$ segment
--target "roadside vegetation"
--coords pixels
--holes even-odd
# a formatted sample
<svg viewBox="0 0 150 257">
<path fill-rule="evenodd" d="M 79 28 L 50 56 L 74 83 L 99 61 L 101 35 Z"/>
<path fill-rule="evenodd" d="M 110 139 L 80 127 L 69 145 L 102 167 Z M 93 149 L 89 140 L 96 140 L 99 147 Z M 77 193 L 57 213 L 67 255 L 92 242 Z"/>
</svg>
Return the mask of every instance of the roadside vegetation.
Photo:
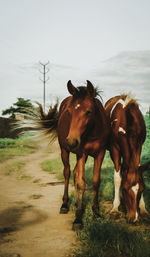
<svg viewBox="0 0 150 257">
<path fill-rule="evenodd" d="M 17 173 L 21 171 L 25 164 L 24 162 L 12 162 L 14 163 L 10 163 L 6 165 L 5 165 L 4 169 L 5 173 L 5 175 L 9 176 L 10 175 L 17 172 Z"/>
<path fill-rule="evenodd" d="M 24 155 L 29 154 L 35 151 L 37 146 L 36 145 L 34 139 L 33 141 L 31 135 L 27 135 L 25 136 L 20 136 L 20 137 L 16 139 L 6 138 L 0 138 L 0 163 L 16 156 L 20 156 Z"/>
<path fill-rule="evenodd" d="M 91 204 L 92 202 L 92 180 L 93 158 L 88 158 L 86 165 L 85 175 L 86 185 L 86 191 L 84 197 L 85 214 L 84 215 L 84 227 L 82 231 L 78 231 L 77 234 L 81 242 L 81 247 L 75 250 L 73 256 L 80 257 L 146 257 L 150 256 L 150 217 L 144 217 L 137 226 L 128 224 L 125 218 L 125 211 L 124 204 L 122 201 L 119 217 L 113 217 L 110 213 L 112 205 L 114 191 L 113 176 L 114 167 L 107 151 L 105 157 L 102 167 L 101 176 L 101 181 L 99 194 L 100 204 L 100 218 L 95 220 L 93 217 Z M 60 158 L 45 161 L 41 164 L 44 171 L 55 173 L 58 179 L 63 180 L 63 166 Z M 150 160 L 150 120 L 148 116 L 145 117 L 147 132 L 146 140 L 143 146 L 141 161 L 141 164 Z M 150 169 L 148 169 L 143 175 L 146 188 L 144 194 L 147 209 L 150 213 Z M 70 195 L 71 203 L 71 208 L 75 211 L 75 198 L 74 193 Z M 72 171 L 76 161 L 74 155 L 70 155 L 71 165 L 71 169 Z M 73 174 L 71 174 L 70 184 L 73 184 Z"/>
</svg>

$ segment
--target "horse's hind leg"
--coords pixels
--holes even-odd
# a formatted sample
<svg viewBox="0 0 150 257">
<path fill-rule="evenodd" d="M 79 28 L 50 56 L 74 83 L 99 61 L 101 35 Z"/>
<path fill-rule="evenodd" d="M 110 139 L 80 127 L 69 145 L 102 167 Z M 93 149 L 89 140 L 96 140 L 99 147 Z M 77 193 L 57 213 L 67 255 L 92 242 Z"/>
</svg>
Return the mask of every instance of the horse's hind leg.
<svg viewBox="0 0 150 257">
<path fill-rule="evenodd" d="M 61 152 L 61 156 L 64 167 L 64 175 L 65 181 L 64 188 L 63 203 L 60 209 L 60 213 L 67 213 L 69 210 L 69 205 L 68 201 L 69 203 L 68 190 L 69 184 L 70 172 L 69 157 L 69 153 L 64 149 L 62 149 Z"/>
</svg>

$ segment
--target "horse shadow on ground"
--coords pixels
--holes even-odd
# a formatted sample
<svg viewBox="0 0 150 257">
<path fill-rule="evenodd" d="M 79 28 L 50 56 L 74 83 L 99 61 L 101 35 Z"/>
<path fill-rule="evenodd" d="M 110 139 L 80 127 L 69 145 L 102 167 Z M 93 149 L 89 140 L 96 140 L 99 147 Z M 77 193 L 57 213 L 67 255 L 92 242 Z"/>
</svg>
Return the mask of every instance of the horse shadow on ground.
<svg viewBox="0 0 150 257">
<path fill-rule="evenodd" d="M 0 244 L 4 243 L 5 241 L 5 236 L 6 236 L 11 233 L 22 229 L 25 227 L 41 223 L 49 217 L 43 212 L 35 208 L 34 206 L 25 204 L 19 204 L 21 205 L 16 205 L 12 207 L 6 209 L 1 212 L 0 213 Z"/>
</svg>

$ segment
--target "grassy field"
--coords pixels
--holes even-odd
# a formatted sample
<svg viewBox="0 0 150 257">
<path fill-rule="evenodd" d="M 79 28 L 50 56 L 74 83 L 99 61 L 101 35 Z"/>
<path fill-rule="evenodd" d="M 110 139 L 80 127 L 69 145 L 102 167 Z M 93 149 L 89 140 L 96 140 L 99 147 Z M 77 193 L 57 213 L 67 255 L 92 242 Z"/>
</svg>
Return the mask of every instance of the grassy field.
<svg viewBox="0 0 150 257">
<path fill-rule="evenodd" d="M 93 159 L 89 157 L 86 164 L 85 177 L 87 188 L 84 197 L 85 214 L 84 215 L 84 229 L 78 232 L 77 234 L 81 242 L 81 247 L 75 251 L 74 256 L 83 257 L 146 257 L 150 256 L 150 221 L 149 217 L 143 218 L 138 226 L 132 225 L 127 223 L 125 217 L 125 211 L 123 201 L 121 207 L 122 215 L 123 216 L 116 220 L 109 213 L 112 203 L 114 190 L 113 179 L 113 164 L 107 151 L 105 157 L 102 167 L 101 176 L 101 182 L 99 194 L 100 204 L 100 213 L 101 217 L 94 221 L 91 208 L 92 194 L 92 179 Z M 61 161 L 62 160 L 57 158 L 56 160 L 50 160 L 44 161 L 41 165 L 44 170 L 49 172 L 56 173 L 58 179 L 64 180 L 62 172 L 63 168 Z M 145 118 L 147 129 L 147 137 L 143 147 L 141 161 L 143 163 L 150 160 L 150 119 L 146 116 Z M 147 209 L 150 213 L 150 169 L 143 174 L 146 187 L 144 194 Z M 71 201 L 71 206 L 74 211 L 75 199 L 74 194 L 70 195 Z M 75 164 L 75 156 L 72 154 L 70 158 L 71 162 L 72 171 Z M 71 173 L 71 184 L 73 184 L 73 176 Z"/>
<path fill-rule="evenodd" d="M 20 156 L 34 152 L 36 150 L 36 146 L 34 141 L 31 139 L 30 135 L 25 135 L 27 136 L 20 136 L 20 137 L 16 139 L 6 138 L 0 138 L 0 163 L 16 156 Z"/>
</svg>

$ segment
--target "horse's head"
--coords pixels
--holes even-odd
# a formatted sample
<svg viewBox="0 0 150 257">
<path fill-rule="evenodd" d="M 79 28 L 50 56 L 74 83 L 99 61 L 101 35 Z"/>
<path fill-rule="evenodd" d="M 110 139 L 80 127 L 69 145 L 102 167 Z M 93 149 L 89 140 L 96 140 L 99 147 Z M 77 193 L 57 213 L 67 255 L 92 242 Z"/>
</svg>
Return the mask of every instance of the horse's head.
<svg viewBox="0 0 150 257">
<path fill-rule="evenodd" d="M 139 213 L 140 215 L 139 206 L 139 202 L 141 198 L 141 195 L 145 188 L 144 183 L 142 176 L 143 171 L 147 169 L 150 164 L 150 162 L 147 163 L 138 167 L 134 167 L 134 165 L 131 165 L 129 169 L 130 170 L 127 170 L 123 171 L 122 176 L 122 186 L 123 194 L 125 202 L 125 206 L 127 211 L 127 216 L 129 220 L 129 221 L 134 223 L 139 220 Z"/>
<path fill-rule="evenodd" d="M 92 129 L 93 120 L 95 116 L 95 102 L 96 90 L 89 80 L 88 82 L 87 80 L 87 86 L 85 87 L 76 87 L 72 85 L 71 81 L 68 81 L 67 87 L 69 92 L 72 96 L 72 97 L 67 110 L 70 116 L 70 126 L 68 135 L 66 139 L 66 142 L 70 149 L 77 149 L 80 145 L 82 137 L 91 129 Z"/>
</svg>

